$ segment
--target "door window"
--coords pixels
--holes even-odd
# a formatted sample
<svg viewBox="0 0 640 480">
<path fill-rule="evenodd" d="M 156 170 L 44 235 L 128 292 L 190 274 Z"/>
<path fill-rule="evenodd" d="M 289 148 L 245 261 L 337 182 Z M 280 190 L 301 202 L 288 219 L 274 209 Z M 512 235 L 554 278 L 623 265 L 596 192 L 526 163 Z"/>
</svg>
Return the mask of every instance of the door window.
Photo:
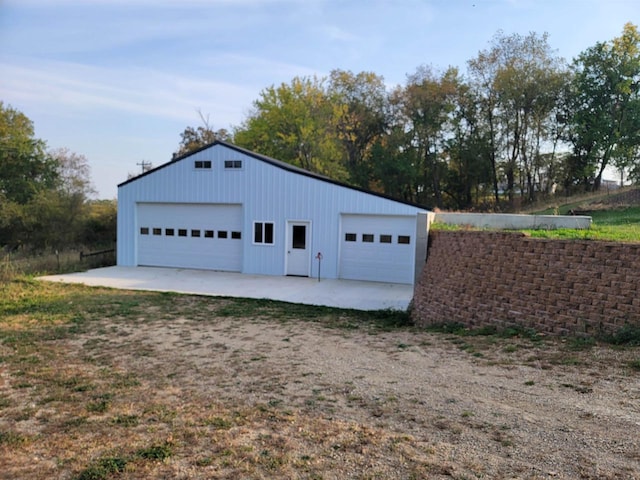
<svg viewBox="0 0 640 480">
<path fill-rule="evenodd" d="M 306 249 L 306 225 L 293 225 L 292 236 L 292 249 Z"/>
</svg>

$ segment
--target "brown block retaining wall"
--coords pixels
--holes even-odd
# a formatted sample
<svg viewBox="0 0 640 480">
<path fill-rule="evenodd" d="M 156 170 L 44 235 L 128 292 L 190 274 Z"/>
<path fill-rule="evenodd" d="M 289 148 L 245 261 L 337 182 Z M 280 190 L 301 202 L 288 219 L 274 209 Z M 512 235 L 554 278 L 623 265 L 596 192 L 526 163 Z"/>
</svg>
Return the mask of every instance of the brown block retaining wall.
<svg viewBox="0 0 640 480">
<path fill-rule="evenodd" d="M 424 326 L 444 323 L 459 322 L 471 327 L 494 325 L 500 329 L 511 326 L 519 326 L 553 334 L 601 335 L 614 333 L 626 324 L 640 325 L 640 244 L 625 244 L 612 242 L 534 239 L 518 233 L 471 231 L 431 231 L 427 258 L 421 277 L 415 287 L 412 315 L 417 325 Z"/>
</svg>

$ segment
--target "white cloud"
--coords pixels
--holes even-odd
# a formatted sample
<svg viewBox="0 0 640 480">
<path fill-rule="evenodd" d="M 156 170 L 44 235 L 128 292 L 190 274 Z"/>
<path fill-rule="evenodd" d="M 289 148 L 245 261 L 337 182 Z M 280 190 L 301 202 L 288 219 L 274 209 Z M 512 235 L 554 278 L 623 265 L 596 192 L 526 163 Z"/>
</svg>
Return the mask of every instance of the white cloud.
<svg viewBox="0 0 640 480">
<path fill-rule="evenodd" d="M 95 110 L 109 110 L 131 114 L 140 114 L 182 121 L 193 121 L 195 108 L 215 109 L 217 118 L 229 123 L 238 123 L 241 119 L 242 108 L 250 103 L 255 95 L 254 91 L 229 82 L 192 77 L 144 68 L 110 68 L 81 65 L 67 62 L 43 61 L 15 64 L 0 60 L 0 68 L 4 73 L 0 79 L 0 88 L 6 96 L 26 104 L 45 105 L 62 112 L 68 109 L 77 113 Z"/>
</svg>

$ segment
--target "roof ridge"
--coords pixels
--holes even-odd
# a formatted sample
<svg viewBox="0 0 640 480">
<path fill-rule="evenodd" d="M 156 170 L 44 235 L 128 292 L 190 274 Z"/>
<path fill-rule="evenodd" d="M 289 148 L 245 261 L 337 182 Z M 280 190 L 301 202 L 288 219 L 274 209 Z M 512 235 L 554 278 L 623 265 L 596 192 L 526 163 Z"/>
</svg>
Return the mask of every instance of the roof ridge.
<svg viewBox="0 0 640 480">
<path fill-rule="evenodd" d="M 397 199 L 385 194 L 374 192 L 364 188 L 348 184 L 317 173 L 302 168 L 286 162 L 261 154 L 222 140 L 216 140 L 183 155 L 175 156 L 169 161 L 145 172 L 137 176 L 131 178 L 119 184 L 118 188 L 133 182 L 145 176 L 153 173 L 172 164 L 183 160 L 195 154 L 217 145 L 221 145 L 230 149 L 285 170 L 347 188 L 417 208 L 428 210 L 428 208 L 422 205 Z"/>
</svg>

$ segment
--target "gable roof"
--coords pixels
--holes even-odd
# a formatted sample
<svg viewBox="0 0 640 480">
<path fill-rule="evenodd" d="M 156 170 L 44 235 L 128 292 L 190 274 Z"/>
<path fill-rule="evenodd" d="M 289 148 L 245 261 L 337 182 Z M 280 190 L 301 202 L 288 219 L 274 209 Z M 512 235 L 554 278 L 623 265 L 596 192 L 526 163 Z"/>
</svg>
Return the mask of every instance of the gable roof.
<svg viewBox="0 0 640 480">
<path fill-rule="evenodd" d="M 302 175 L 339 186 L 375 196 L 424 210 L 429 210 L 424 206 L 416 203 L 399 200 L 390 196 L 341 182 L 322 175 L 270 157 L 254 152 L 224 141 L 217 140 L 188 153 L 175 157 L 170 161 L 127 180 L 119 184 L 118 188 L 126 185 L 166 167 L 181 161 L 195 154 L 217 145 L 221 145 L 225 147 L 253 158 L 290 172 Z"/>
</svg>

